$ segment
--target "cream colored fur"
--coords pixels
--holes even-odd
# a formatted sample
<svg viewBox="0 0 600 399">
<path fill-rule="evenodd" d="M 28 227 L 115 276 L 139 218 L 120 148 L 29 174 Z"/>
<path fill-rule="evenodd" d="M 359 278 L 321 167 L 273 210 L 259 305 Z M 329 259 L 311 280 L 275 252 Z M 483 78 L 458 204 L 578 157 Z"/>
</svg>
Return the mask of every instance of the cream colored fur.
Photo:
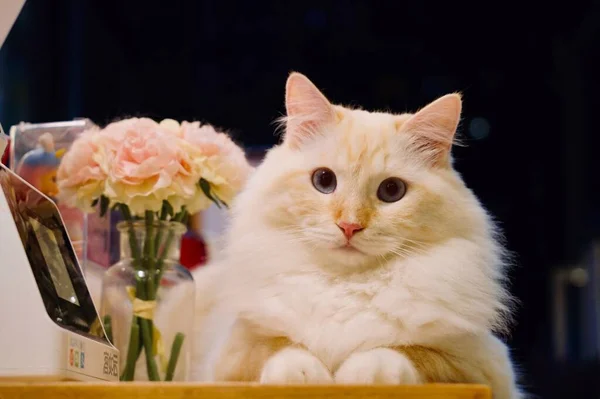
<svg viewBox="0 0 600 399">
<path fill-rule="evenodd" d="M 492 387 L 496 399 L 520 398 L 507 347 L 491 333 L 504 330 L 509 313 L 510 299 L 503 286 L 505 259 L 493 221 L 453 168 L 449 151 L 460 118 L 461 98 L 455 94 L 444 96 L 415 114 L 390 115 L 332 105 L 305 76 L 293 73 L 288 80 L 286 97 L 288 117 L 284 142 L 270 151 L 232 207 L 232 220 L 222 256 L 213 264 L 197 272 L 198 290 L 198 312 L 194 378 L 198 380 L 242 380 L 269 383 L 370 383 L 413 384 L 435 381 L 486 383 Z M 407 182 L 406 196 L 396 203 L 384 203 L 375 196 L 382 180 L 394 176 Z M 337 176 L 337 189 L 331 194 L 322 194 L 311 185 L 311 173 L 318 167 L 329 167 Z M 341 249 L 347 240 L 335 223 L 342 221 L 362 224 L 365 228 L 350 240 L 356 250 Z"/>
</svg>

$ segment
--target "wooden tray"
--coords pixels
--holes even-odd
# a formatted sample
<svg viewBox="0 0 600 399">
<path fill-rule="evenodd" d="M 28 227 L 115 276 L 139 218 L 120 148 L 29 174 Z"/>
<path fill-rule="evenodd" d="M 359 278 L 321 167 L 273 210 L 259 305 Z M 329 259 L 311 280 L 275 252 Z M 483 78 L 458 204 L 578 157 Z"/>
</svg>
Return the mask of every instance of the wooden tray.
<svg viewBox="0 0 600 399">
<path fill-rule="evenodd" d="M 69 399 L 73 398 L 96 399 L 230 399 L 246 398 L 253 399 L 277 398 L 344 399 L 352 398 L 373 399 L 397 398 L 402 399 L 493 399 L 489 387 L 478 385 L 448 384 L 433 384 L 416 386 L 266 386 L 241 384 L 213 385 L 170 383 L 109 383 L 105 384 L 68 382 L 46 383 L 32 383 L 0 383 L 0 399 Z"/>
</svg>

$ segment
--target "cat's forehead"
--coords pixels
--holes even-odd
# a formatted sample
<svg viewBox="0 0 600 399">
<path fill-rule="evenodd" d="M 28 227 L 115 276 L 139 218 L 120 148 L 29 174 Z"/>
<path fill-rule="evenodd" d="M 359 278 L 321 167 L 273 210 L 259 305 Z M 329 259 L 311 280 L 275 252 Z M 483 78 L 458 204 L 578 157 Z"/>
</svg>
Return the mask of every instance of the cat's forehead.
<svg viewBox="0 0 600 399">
<path fill-rule="evenodd" d="M 344 113 L 343 117 L 330 133 L 321 149 L 321 155 L 333 161 L 338 167 L 365 168 L 375 171 L 381 171 L 391 168 L 400 168 L 407 162 L 402 153 L 407 138 L 397 131 L 403 120 L 403 116 L 381 113 L 374 113 L 357 110 Z"/>
</svg>

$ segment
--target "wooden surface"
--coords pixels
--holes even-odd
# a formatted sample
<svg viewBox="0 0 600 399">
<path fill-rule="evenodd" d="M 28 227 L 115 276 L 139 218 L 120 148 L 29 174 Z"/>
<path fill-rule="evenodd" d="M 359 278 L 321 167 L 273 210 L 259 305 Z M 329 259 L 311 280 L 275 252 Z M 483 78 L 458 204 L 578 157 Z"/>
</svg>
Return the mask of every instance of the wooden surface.
<svg viewBox="0 0 600 399">
<path fill-rule="evenodd" d="M 346 399 L 354 397 L 364 399 L 374 398 L 425 399 L 443 398 L 448 399 L 492 399 L 491 393 L 486 386 L 451 384 L 453 385 L 435 384 L 416 386 L 269 386 L 247 385 L 210 385 L 167 383 L 116 383 L 112 384 L 68 383 L 0 383 L 0 399 L 69 399 L 73 398 L 96 399 L 191 399 L 196 398 L 200 399 L 277 398 Z"/>
</svg>

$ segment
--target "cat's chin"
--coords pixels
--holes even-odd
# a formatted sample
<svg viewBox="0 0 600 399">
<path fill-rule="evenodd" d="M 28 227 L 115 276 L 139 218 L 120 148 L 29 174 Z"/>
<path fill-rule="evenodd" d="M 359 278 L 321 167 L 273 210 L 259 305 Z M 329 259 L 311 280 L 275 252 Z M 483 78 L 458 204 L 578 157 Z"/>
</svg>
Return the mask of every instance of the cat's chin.
<svg viewBox="0 0 600 399">
<path fill-rule="evenodd" d="M 373 256 L 354 246 L 347 246 L 344 245 L 340 246 L 330 247 L 322 253 L 320 257 L 324 267 L 329 268 L 334 268 L 337 270 L 349 272 L 377 266 L 379 264 Z"/>
<path fill-rule="evenodd" d="M 350 254 L 361 255 L 366 255 L 364 252 L 357 248 L 353 246 L 349 245 L 345 245 L 341 246 L 335 247 L 332 249 L 340 253 Z"/>
</svg>

